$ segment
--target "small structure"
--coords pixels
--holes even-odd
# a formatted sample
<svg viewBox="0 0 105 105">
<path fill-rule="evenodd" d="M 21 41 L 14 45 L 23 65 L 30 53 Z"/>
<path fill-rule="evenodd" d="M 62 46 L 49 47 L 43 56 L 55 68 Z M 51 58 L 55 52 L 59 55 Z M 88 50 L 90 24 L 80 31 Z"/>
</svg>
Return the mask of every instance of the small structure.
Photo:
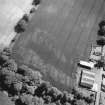
<svg viewBox="0 0 105 105">
<path fill-rule="evenodd" d="M 93 44 L 91 50 L 90 54 L 90 58 L 89 59 L 93 61 L 96 61 L 101 60 L 102 52 L 102 47 L 100 46 L 93 46 Z"/>
<path fill-rule="evenodd" d="M 95 62 L 92 62 L 88 61 L 90 62 L 84 61 L 81 60 L 78 64 L 80 66 L 87 69 L 93 69 L 95 64 Z"/>
<path fill-rule="evenodd" d="M 84 88 L 92 89 L 95 81 L 95 73 L 90 71 L 84 70 L 81 71 L 80 84 L 79 82 L 80 86 L 86 87 Z"/>
</svg>

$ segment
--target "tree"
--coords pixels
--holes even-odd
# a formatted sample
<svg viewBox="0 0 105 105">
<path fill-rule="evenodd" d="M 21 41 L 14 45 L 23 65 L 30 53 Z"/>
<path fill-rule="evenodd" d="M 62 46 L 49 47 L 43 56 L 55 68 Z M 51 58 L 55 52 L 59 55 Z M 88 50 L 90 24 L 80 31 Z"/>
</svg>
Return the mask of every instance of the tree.
<svg viewBox="0 0 105 105">
<path fill-rule="evenodd" d="M 56 103 L 50 103 L 48 104 L 44 104 L 47 105 L 56 105 Z"/>
<path fill-rule="evenodd" d="M 99 38 L 101 39 L 97 40 L 97 44 L 103 47 L 105 44 L 105 39 L 103 38 Z"/>
<path fill-rule="evenodd" d="M 33 95 L 34 95 L 35 91 L 37 88 L 37 86 L 30 86 L 26 85 L 27 93 Z"/>
<path fill-rule="evenodd" d="M 29 18 L 27 14 L 24 14 L 23 18 L 22 19 L 26 22 L 30 21 L 29 20 Z"/>
<path fill-rule="evenodd" d="M 51 86 L 49 82 L 45 82 L 41 83 L 35 91 L 35 95 L 39 96 L 40 97 L 47 93 L 48 90 Z"/>
<path fill-rule="evenodd" d="M 35 105 L 44 105 L 44 100 L 43 99 L 36 96 L 34 97 L 33 97 L 32 101 L 34 104 Z"/>
<path fill-rule="evenodd" d="M 69 99 L 69 95 L 67 91 L 64 91 L 63 93 L 63 97 L 62 97 L 61 102 L 63 105 L 66 101 L 67 103 Z"/>
<path fill-rule="evenodd" d="M 6 89 L 9 93 L 13 95 L 19 93 L 22 87 L 22 76 L 14 72 L 10 71 L 6 68 L 2 68 L 2 70 L 0 72 L 0 81 L 1 79 L 0 83 L 2 84 L 1 87 L 5 90 Z"/>
<path fill-rule="evenodd" d="M 25 65 L 21 65 L 20 67 L 19 65 L 18 72 L 18 73 L 24 76 L 32 76 L 33 74 L 33 70 L 29 68 L 29 67 Z"/>
<path fill-rule="evenodd" d="M 48 95 L 52 97 L 52 101 L 56 101 L 60 99 L 61 99 L 62 95 L 61 97 L 62 93 L 63 92 L 59 91 L 56 87 L 52 87 L 48 89 L 47 94 Z"/>
<path fill-rule="evenodd" d="M 5 76 L 9 74 L 7 73 L 11 72 L 6 69 L 8 68 L 2 68 L 0 71 L 0 87 L 4 89 L 6 88 L 4 81 L 5 81 Z"/>
<path fill-rule="evenodd" d="M 35 12 L 36 11 L 35 8 L 32 8 L 30 11 L 31 14 Z"/>
<path fill-rule="evenodd" d="M 25 31 L 25 27 L 26 23 L 22 18 L 16 25 L 14 28 L 14 31 L 19 34 L 20 33 L 24 32 Z"/>
<path fill-rule="evenodd" d="M 22 94 L 19 98 L 21 104 L 18 105 L 24 104 L 22 105 L 31 105 L 32 103 L 33 96 L 28 94 Z"/>
<path fill-rule="evenodd" d="M 32 5 L 36 5 L 35 6 L 40 4 L 41 2 L 41 0 L 33 0 Z"/>
<path fill-rule="evenodd" d="M 104 62 L 100 61 L 98 61 L 95 65 L 95 67 L 99 68 L 104 67 Z"/>
<path fill-rule="evenodd" d="M 40 73 L 41 72 L 35 71 L 27 66 L 25 65 L 23 65 L 19 67 L 18 72 L 18 73 L 23 75 L 24 76 L 28 78 L 26 79 L 30 81 L 28 82 L 30 86 L 31 85 L 35 85 L 40 84 L 40 83 L 42 76 Z"/>
<path fill-rule="evenodd" d="M 71 94 L 75 94 L 73 95 L 77 94 L 77 91 L 74 87 L 71 92 Z"/>
<path fill-rule="evenodd" d="M 66 102 L 65 101 L 64 105 L 72 105 L 70 103 Z"/>
<path fill-rule="evenodd" d="M 29 80 L 28 76 L 23 76 L 23 80 L 22 78 L 23 83 L 29 84 L 30 80 Z"/>
<path fill-rule="evenodd" d="M 3 49 L 4 50 L 0 52 L 0 66 L 2 66 L 5 62 L 9 60 L 12 53 L 12 49 L 8 47 L 7 47 Z"/>
<path fill-rule="evenodd" d="M 99 28 L 102 29 L 105 27 L 105 20 L 102 20 L 99 24 Z"/>
<path fill-rule="evenodd" d="M 71 105 L 77 105 L 77 101 L 78 100 L 74 99 L 71 101 Z"/>
<path fill-rule="evenodd" d="M 47 104 L 51 103 L 52 98 L 49 96 L 44 96 L 43 98 L 45 103 Z"/>
<path fill-rule="evenodd" d="M 10 71 L 4 70 L 6 71 L 2 70 L 3 71 L 2 75 L 3 73 L 4 78 L 3 82 L 6 87 L 10 88 L 12 84 L 12 83 L 16 83 L 18 81 L 17 78 L 16 78 L 14 73 Z"/>
<path fill-rule="evenodd" d="M 97 34 L 100 36 L 105 36 L 105 30 L 101 29 L 99 30 L 98 30 Z"/>
<path fill-rule="evenodd" d="M 17 72 L 18 66 L 17 68 L 17 63 L 14 61 L 16 60 L 10 59 L 6 61 L 3 65 L 3 67 L 5 67 L 9 70 L 15 72 Z"/>
<path fill-rule="evenodd" d="M 0 53 L 0 65 L 2 68 L 3 64 L 10 58 L 8 56 L 2 53 Z"/>
<path fill-rule="evenodd" d="M 0 105 L 14 105 L 11 101 L 8 96 L 7 96 L 1 92 L 0 93 Z"/>
<path fill-rule="evenodd" d="M 1 55 L 9 56 L 10 57 L 12 53 L 12 48 L 8 47 L 5 47 L 1 53 L 3 54 Z"/>
<path fill-rule="evenodd" d="M 61 100 L 59 100 L 55 102 L 56 104 L 57 105 L 62 105 L 60 101 Z"/>
<path fill-rule="evenodd" d="M 83 100 L 77 100 L 76 103 L 78 105 L 86 105 L 85 101 Z"/>
<path fill-rule="evenodd" d="M 21 89 L 22 85 L 22 84 L 18 82 L 21 82 L 17 79 L 19 78 L 16 78 L 15 74 L 12 72 L 8 73 L 8 74 L 4 76 L 4 81 L 3 79 L 2 84 L 3 82 L 2 87 L 5 87 L 2 89 L 6 89 L 9 93 L 11 95 L 15 95 L 19 93 Z"/>
<path fill-rule="evenodd" d="M 89 97 L 84 97 L 85 102 L 89 104 L 93 103 L 94 102 L 93 98 Z"/>
<path fill-rule="evenodd" d="M 74 95 L 74 98 L 78 100 L 83 99 L 83 97 L 84 97 L 82 93 L 78 92 Z"/>
<path fill-rule="evenodd" d="M 12 86 L 13 86 L 13 90 L 18 94 L 19 94 L 22 88 L 22 82 L 16 82 L 18 83 L 13 83 Z"/>
</svg>

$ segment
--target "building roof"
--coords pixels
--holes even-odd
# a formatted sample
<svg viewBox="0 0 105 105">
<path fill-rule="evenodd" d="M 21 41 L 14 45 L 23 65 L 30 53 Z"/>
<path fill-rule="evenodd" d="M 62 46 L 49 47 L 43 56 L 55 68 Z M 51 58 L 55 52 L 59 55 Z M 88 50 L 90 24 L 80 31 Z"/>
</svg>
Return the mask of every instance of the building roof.
<svg viewBox="0 0 105 105">
<path fill-rule="evenodd" d="M 83 86 L 87 87 L 92 88 L 95 80 L 95 73 L 90 71 L 84 70 L 82 70 L 81 75 L 81 79 L 80 84 Z"/>
<path fill-rule="evenodd" d="M 94 62 L 89 62 L 80 60 L 82 61 L 78 62 L 81 64 L 79 65 L 86 66 L 92 68 L 94 68 Z"/>
</svg>

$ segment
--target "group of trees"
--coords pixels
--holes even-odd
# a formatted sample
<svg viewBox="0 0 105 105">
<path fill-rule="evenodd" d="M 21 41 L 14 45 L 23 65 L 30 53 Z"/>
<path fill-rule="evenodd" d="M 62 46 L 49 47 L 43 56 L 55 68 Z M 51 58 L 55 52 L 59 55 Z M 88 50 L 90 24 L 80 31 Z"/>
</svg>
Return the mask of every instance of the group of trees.
<svg viewBox="0 0 105 105">
<path fill-rule="evenodd" d="M 88 97 L 85 96 L 74 89 L 73 88 L 72 93 L 67 93 L 69 92 L 65 91 L 62 92 L 55 87 L 52 86 L 49 82 L 43 81 L 42 80 L 42 75 L 40 74 L 41 73 L 30 68 L 26 65 L 23 65 L 19 66 L 11 56 L 11 49 L 7 48 L 5 48 L 0 54 L 0 89 L 3 90 L 7 91 L 8 95 L 15 104 L 16 105 L 52 105 L 50 104 L 57 105 L 80 105 L 77 103 L 90 103 L 94 102 L 94 99 L 91 97 L 90 96 Z"/>
<path fill-rule="evenodd" d="M 41 0 L 33 0 L 32 5 L 35 5 L 36 6 L 40 4 L 41 2 Z"/>
<path fill-rule="evenodd" d="M 102 47 L 102 49 L 103 49 L 103 46 L 105 46 L 105 20 L 102 20 L 99 24 L 99 29 L 97 33 L 98 35 L 98 39 L 96 40 L 97 44 L 98 45 Z M 97 63 L 96 62 L 95 67 L 100 68 L 105 66 L 104 60 L 102 58 L 99 62 L 98 60 Z M 103 50 L 102 50 L 102 51 L 103 51 Z"/>
<path fill-rule="evenodd" d="M 99 27 L 98 34 L 100 36 L 105 36 L 105 20 L 103 20 L 99 23 Z"/>
<path fill-rule="evenodd" d="M 105 44 L 105 20 L 102 20 L 99 24 L 98 36 L 99 36 L 101 37 L 97 40 L 97 44 L 103 47 Z"/>
<path fill-rule="evenodd" d="M 14 28 L 14 31 L 19 34 L 20 33 L 24 32 L 25 30 L 25 28 L 27 24 L 29 21 L 29 16 L 32 12 L 33 14 L 35 12 L 35 8 L 34 7 L 30 10 L 30 14 L 28 16 L 28 14 L 24 14 L 23 16 L 18 22 Z M 32 5 L 36 6 L 35 7 L 41 3 L 41 0 L 33 0 Z"/>
<path fill-rule="evenodd" d="M 8 95 L 12 96 L 19 95 L 25 92 L 25 93 L 30 94 L 28 93 L 33 94 L 34 94 L 36 87 L 37 86 L 41 83 L 42 74 L 41 76 L 40 72 L 36 71 L 35 71 L 32 69 L 31 69 L 27 66 L 26 65 L 18 66 L 14 59 L 12 59 L 11 52 L 12 52 L 10 48 L 6 48 L 1 52 L 0 53 L 0 89 L 3 90 L 7 91 L 8 93 Z"/>
<path fill-rule="evenodd" d="M 29 16 L 26 14 L 23 15 L 23 16 L 18 22 L 14 28 L 15 32 L 17 33 L 21 33 L 25 31 L 25 28 L 27 24 L 29 21 Z"/>
</svg>

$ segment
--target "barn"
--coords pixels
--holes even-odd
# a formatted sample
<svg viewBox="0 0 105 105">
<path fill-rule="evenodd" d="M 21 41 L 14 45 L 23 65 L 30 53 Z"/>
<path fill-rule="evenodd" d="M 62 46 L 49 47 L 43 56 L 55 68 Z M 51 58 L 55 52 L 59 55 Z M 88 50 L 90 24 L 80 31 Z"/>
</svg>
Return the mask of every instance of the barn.
<svg viewBox="0 0 105 105">
<path fill-rule="evenodd" d="M 80 82 L 80 86 L 90 89 L 92 89 L 93 85 L 94 85 L 95 77 L 95 73 L 91 71 L 83 70 L 81 71 Z"/>
</svg>

